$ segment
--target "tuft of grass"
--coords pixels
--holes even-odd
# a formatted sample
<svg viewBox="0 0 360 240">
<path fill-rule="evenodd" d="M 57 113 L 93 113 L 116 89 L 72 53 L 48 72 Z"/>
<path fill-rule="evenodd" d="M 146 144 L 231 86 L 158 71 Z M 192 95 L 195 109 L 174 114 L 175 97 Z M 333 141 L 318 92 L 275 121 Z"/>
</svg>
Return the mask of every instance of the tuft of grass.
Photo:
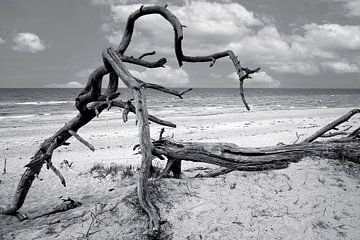
<svg viewBox="0 0 360 240">
<path fill-rule="evenodd" d="M 114 164 L 113 163 L 109 166 L 105 166 L 104 164 L 100 163 L 96 163 L 89 171 L 89 173 L 93 174 L 95 173 L 99 175 L 98 177 L 104 178 L 110 175 L 114 177 L 120 174 L 121 174 L 121 179 L 130 178 L 134 176 L 135 174 L 135 169 L 132 165 Z"/>
<path fill-rule="evenodd" d="M 130 178 L 134 176 L 135 172 L 135 168 L 131 165 L 129 165 L 125 166 L 122 170 L 122 174 L 121 178 L 122 180 L 126 178 Z"/>
</svg>

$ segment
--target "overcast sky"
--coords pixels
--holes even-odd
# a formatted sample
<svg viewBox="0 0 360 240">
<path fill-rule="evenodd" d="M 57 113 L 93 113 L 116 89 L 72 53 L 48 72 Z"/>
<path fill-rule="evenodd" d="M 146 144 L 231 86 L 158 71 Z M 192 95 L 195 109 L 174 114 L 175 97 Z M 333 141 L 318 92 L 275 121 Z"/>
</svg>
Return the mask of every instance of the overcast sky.
<svg viewBox="0 0 360 240">
<path fill-rule="evenodd" d="M 119 44 L 128 14 L 139 8 L 141 4 L 168 4 L 168 8 L 188 27 L 184 29 L 183 51 L 188 55 L 204 55 L 231 49 L 238 55 L 242 65 L 250 67 L 261 67 L 262 71 L 246 82 L 244 87 L 360 88 L 360 0 L 261 0 L 185 1 L 87 0 L 0 0 L 0 87 L 80 87 L 84 85 L 91 70 L 102 64 L 101 53 L 102 49 Z M 137 56 L 155 49 L 157 55 L 147 59 L 156 59 L 164 56 L 168 58 L 167 67 L 159 69 L 147 69 L 128 65 L 133 74 L 148 82 L 159 83 L 169 87 L 238 87 L 233 67 L 228 58 L 217 61 L 211 69 L 208 63 L 185 63 L 182 68 L 177 67 L 174 55 L 172 27 L 159 16 L 145 16 L 136 23 L 133 40 L 126 54 Z"/>
</svg>

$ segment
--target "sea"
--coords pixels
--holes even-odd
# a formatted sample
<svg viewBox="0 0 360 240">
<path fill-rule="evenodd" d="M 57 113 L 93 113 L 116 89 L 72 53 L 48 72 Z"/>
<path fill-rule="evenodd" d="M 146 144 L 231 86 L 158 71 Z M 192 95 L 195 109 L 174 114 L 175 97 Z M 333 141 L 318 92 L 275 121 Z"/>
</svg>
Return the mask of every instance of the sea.
<svg viewBox="0 0 360 240">
<path fill-rule="evenodd" d="M 37 88 L 0 88 L 0 124 L 0 128 L 11 126 L 11 123 L 18 123 L 23 120 L 47 117 L 58 117 L 70 115 L 75 115 L 77 111 L 74 105 L 75 99 L 81 89 Z M 299 89 L 249 88 L 245 90 L 247 102 L 248 102 L 252 111 L 262 111 L 277 110 L 326 108 L 343 107 L 360 107 L 360 89 Z M 220 114 L 232 111 L 246 111 L 240 97 L 239 90 L 235 88 L 196 88 L 185 94 L 183 99 L 153 90 L 146 90 L 147 104 L 150 113 L 157 113 L 153 115 L 182 114 L 208 115 L 215 114 Z M 132 98 L 128 89 L 119 89 L 121 94 L 119 98 L 125 100 Z M 1 124 L 4 120 L 8 124 Z"/>
</svg>

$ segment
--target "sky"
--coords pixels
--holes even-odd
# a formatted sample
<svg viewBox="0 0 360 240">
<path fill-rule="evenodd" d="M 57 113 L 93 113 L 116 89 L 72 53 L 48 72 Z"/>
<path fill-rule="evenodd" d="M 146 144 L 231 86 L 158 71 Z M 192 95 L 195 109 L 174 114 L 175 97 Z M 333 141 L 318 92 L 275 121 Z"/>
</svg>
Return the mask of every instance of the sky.
<svg viewBox="0 0 360 240">
<path fill-rule="evenodd" d="M 178 17 L 182 24 L 187 26 L 184 30 L 183 50 L 186 55 L 206 55 L 225 50 L 233 50 L 243 66 L 252 68 L 261 67 L 261 71 L 245 82 L 245 87 L 272 88 L 360 88 L 360 0 L 229 0 L 197 1 L 185 0 L 175 1 L 154 0 L 148 1 L 124 0 L 0 0 L 0 88 L 83 87 L 91 71 L 102 64 L 101 53 L 104 48 L 115 47 L 119 44 L 129 14 L 143 5 L 168 5 L 168 9 Z M 157 55 L 147 57 L 148 61 L 166 57 L 168 62 L 165 68 L 149 69 L 127 64 L 133 75 L 140 78 L 144 81 L 161 84 L 168 87 L 238 87 L 238 81 L 231 62 L 229 58 L 219 59 L 211 69 L 208 63 L 185 63 L 180 69 L 174 55 L 172 27 L 157 14 L 140 18 L 136 23 L 133 40 L 125 54 L 138 57 L 143 53 L 155 50 Z"/>
</svg>

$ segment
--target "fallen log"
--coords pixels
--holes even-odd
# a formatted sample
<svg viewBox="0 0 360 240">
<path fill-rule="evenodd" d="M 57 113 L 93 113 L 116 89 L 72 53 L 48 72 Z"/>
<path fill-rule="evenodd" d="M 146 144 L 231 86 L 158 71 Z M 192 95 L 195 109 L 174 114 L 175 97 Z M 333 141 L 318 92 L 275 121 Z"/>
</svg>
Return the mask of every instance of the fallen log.
<svg viewBox="0 0 360 240">
<path fill-rule="evenodd" d="M 165 156 L 168 160 L 167 166 L 183 160 L 188 161 L 208 163 L 223 167 L 205 176 L 213 177 L 231 172 L 232 170 L 251 171 L 258 171 L 287 168 L 290 163 L 299 161 L 306 156 L 313 156 L 332 159 L 340 159 L 360 163 L 360 132 L 356 130 L 348 134 L 346 137 L 319 142 L 314 140 L 320 137 L 341 124 L 347 121 L 355 114 L 360 113 L 360 109 L 353 109 L 346 114 L 335 120 L 319 130 L 299 143 L 286 145 L 284 144 L 273 146 L 257 148 L 244 148 L 232 143 L 186 142 L 176 141 L 171 138 L 161 138 L 153 143 L 154 147 L 153 154 L 156 155 Z"/>
<path fill-rule="evenodd" d="M 213 143 L 191 142 L 180 142 L 166 137 L 153 143 L 157 153 L 159 153 L 170 159 L 179 161 L 183 160 L 188 161 L 209 163 L 230 169 L 245 171 L 259 171 L 275 169 L 280 169 L 288 167 L 289 163 L 296 162 L 307 156 L 315 156 L 333 159 L 345 159 L 356 163 L 360 163 L 360 139 L 346 138 L 324 142 L 302 143 L 291 145 L 283 145 L 270 147 L 256 148 L 243 148 L 231 143 Z"/>
</svg>

